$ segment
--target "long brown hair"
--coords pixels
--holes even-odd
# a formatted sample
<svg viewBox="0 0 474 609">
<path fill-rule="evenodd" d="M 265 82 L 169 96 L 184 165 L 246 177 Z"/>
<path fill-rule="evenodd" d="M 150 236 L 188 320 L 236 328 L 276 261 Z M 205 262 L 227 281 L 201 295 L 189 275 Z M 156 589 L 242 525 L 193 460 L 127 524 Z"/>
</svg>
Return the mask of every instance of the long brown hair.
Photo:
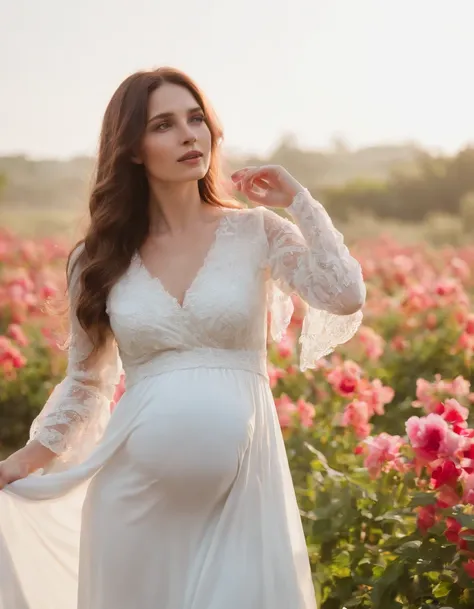
<svg viewBox="0 0 474 609">
<path fill-rule="evenodd" d="M 89 201 L 90 222 L 85 237 L 76 244 L 68 257 L 67 268 L 78 245 L 85 244 L 68 273 L 69 278 L 76 264 L 80 265 L 76 314 L 78 321 L 92 342 L 93 348 L 90 357 L 97 354 L 111 336 L 110 320 L 106 310 L 106 300 L 111 289 L 130 264 L 133 256 L 147 238 L 149 227 L 149 188 L 144 166 L 133 162 L 132 157 L 138 149 L 146 127 L 149 95 L 165 83 L 180 85 L 189 90 L 203 110 L 211 135 L 211 158 L 208 173 L 198 182 L 199 192 L 203 201 L 214 206 L 229 207 L 239 207 L 239 203 L 226 195 L 220 175 L 219 145 L 222 139 L 222 130 L 215 114 L 199 87 L 185 74 L 173 68 L 164 67 L 151 71 L 139 71 L 129 76 L 121 83 L 108 104 L 103 119 L 95 174 Z"/>
</svg>

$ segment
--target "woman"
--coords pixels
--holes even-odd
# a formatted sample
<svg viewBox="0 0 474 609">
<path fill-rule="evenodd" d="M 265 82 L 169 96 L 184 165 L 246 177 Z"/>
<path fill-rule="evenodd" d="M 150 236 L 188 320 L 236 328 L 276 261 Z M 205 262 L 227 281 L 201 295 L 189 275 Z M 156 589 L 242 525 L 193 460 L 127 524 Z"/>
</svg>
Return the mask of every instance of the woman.
<svg viewBox="0 0 474 609">
<path fill-rule="evenodd" d="M 292 314 L 291 291 L 296 291 L 308 305 L 302 333 L 301 369 L 306 368 L 356 333 L 366 292 L 359 265 L 351 256 L 321 205 L 282 167 L 244 168 L 231 176 L 236 188 L 257 205 L 247 209 L 221 197 L 218 181 L 218 150 L 221 134 L 215 118 L 198 87 L 184 74 L 169 68 L 133 74 L 121 84 L 109 104 L 103 121 L 96 180 L 90 199 L 91 222 L 85 240 L 74 249 L 68 262 L 71 336 L 68 371 L 33 424 L 29 443 L 1 464 L 0 523 L 0 609 L 312 609 L 315 605 L 309 562 L 289 467 L 266 372 L 266 320 L 269 307 L 273 339 L 280 339 Z M 127 388 L 109 421 L 109 406 L 123 366 Z M 297 224 L 282 218 L 270 208 L 286 208 Z"/>
</svg>

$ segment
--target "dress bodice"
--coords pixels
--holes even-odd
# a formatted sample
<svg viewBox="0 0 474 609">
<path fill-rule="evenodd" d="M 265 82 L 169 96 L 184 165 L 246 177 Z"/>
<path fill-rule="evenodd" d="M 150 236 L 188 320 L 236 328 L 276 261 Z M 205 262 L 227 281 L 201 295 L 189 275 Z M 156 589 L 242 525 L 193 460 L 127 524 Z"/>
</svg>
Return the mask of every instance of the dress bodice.
<svg viewBox="0 0 474 609">
<path fill-rule="evenodd" d="M 264 353 L 266 345 L 266 310 L 268 283 L 265 260 L 265 241 L 259 228 L 263 218 L 253 210 L 227 210 L 219 224 L 211 247 L 193 282 L 187 291 L 182 305 L 168 293 L 158 278 L 151 276 L 137 253 L 133 258 L 129 268 L 110 293 L 107 308 L 126 376 L 131 372 L 136 376 L 137 367 L 144 366 L 143 370 L 150 370 L 150 361 L 162 356 L 161 362 L 169 361 L 173 352 L 194 351 L 200 354 L 202 366 L 206 364 L 206 354 L 213 350 L 241 352 L 243 361 L 247 351 L 251 359 L 255 352 Z"/>
<path fill-rule="evenodd" d="M 78 453 L 80 447 L 93 445 L 101 436 L 110 415 L 110 404 L 123 367 L 129 385 L 150 374 L 181 366 L 220 366 L 239 367 L 264 374 L 268 310 L 271 318 L 270 330 L 273 340 L 279 341 L 290 321 L 293 310 L 291 294 L 296 292 L 307 306 L 301 334 L 300 366 L 302 370 L 314 366 L 317 360 L 351 338 L 361 322 L 365 291 L 360 265 L 351 255 L 322 205 L 305 190 L 297 194 L 287 210 L 293 217 L 294 223 L 265 207 L 226 210 L 204 262 L 187 292 L 182 305 L 165 290 L 160 280 L 150 275 L 137 253 L 132 257 L 129 267 L 112 288 L 107 298 L 106 307 L 115 340 L 109 341 L 92 365 L 86 361 L 93 345 L 75 315 L 82 268 L 74 263 L 83 250 L 83 245 L 71 256 L 70 297 L 70 341 L 67 375 L 57 386 L 31 427 L 30 439 L 37 439 L 66 461 Z"/>
</svg>

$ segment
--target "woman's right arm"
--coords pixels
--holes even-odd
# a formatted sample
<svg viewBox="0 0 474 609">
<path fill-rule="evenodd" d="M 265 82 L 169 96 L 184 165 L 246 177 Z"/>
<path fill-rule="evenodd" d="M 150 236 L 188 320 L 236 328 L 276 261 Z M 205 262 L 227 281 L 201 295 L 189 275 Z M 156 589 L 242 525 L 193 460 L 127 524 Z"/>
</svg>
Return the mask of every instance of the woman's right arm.
<svg viewBox="0 0 474 609">
<path fill-rule="evenodd" d="M 79 282 L 80 271 L 79 264 L 72 267 L 84 246 L 80 245 L 71 257 L 70 266 L 73 270 L 69 275 L 70 333 L 67 374 L 63 380 L 56 386 L 42 410 L 32 423 L 29 442 L 0 465 L 0 469 L 4 469 L 7 463 L 20 465 L 27 475 L 35 470 L 48 466 L 54 459 L 66 459 L 72 451 L 79 451 L 82 444 L 90 444 L 92 439 L 98 442 L 110 417 L 110 404 L 119 381 L 122 368 L 116 343 L 112 336 L 93 363 L 87 363 L 85 360 L 92 350 L 92 343 L 78 321 L 75 312 L 80 287 Z"/>
</svg>

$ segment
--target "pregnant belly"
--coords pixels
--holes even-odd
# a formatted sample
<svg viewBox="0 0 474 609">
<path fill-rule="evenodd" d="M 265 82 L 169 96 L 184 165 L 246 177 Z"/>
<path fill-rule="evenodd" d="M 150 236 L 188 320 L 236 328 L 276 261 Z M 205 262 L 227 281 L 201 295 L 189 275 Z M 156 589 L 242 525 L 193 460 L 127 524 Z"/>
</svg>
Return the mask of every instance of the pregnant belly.
<svg viewBox="0 0 474 609">
<path fill-rule="evenodd" d="M 146 379 L 148 399 L 141 412 L 128 439 L 125 449 L 131 464 L 147 477 L 158 484 L 163 491 L 171 495 L 195 493 L 216 495 L 225 492 L 235 478 L 252 436 L 254 424 L 254 407 L 251 386 L 255 382 L 253 373 L 223 369 L 195 369 L 177 371 Z M 138 386 L 136 399 L 140 399 Z"/>
</svg>

